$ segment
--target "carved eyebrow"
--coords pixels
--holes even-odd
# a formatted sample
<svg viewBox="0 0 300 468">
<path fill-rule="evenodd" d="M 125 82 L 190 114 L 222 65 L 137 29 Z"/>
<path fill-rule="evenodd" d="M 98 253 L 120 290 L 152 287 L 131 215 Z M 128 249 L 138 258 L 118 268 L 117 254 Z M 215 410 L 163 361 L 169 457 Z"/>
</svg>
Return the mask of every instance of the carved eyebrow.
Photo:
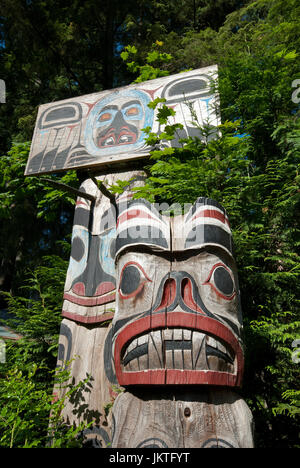
<svg viewBox="0 0 300 468">
<path fill-rule="evenodd" d="M 102 112 L 109 110 L 113 110 L 118 109 L 118 106 L 116 105 L 109 105 L 105 106 L 104 108 L 102 108 L 100 113 L 104 113 Z"/>
<path fill-rule="evenodd" d="M 126 229 L 116 236 L 116 255 L 121 250 L 127 247 L 132 246 L 143 246 L 148 245 L 155 246 L 161 249 L 169 249 L 168 240 L 164 236 L 162 232 L 159 228 L 148 225 L 144 225 L 140 236 L 137 236 L 136 230 L 136 226 L 132 226 Z"/>
<path fill-rule="evenodd" d="M 123 109 L 132 105 L 141 105 L 141 102 L 138 100 L 133 100 L 131 101 L 130 101 L 122 105 L 121 109 Z"/>
<path fill-rule="evenodd" d="M 231 234 L 226 231 L 219 226 L 211 224 L 198 224 L 191 229 L 187 236 L 185 240 L 185 249 L 192 248 L 196 248 L 197 244 L 202 246 L 205 244 L 211 245 L 215 244 L 226 249 L 231 255 L 233 251 L 233 243 Z"/>
</svg>

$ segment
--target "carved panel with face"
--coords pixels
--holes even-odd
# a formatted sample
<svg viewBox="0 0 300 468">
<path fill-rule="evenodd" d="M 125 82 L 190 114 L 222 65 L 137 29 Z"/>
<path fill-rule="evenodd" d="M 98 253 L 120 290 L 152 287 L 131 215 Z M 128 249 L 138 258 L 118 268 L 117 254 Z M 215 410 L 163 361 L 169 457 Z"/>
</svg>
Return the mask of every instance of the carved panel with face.
<svg viewBox="0 0 300 468">
<path fill-rule="evenodd" d="M 144 141 L 145 133 L 141 130 L 147 126 L 152 125 L 153 121 L 153 110 L 146 105 L 151 101 L 149 95 L 141 90 L 128 90 L 110 94 L 96 103 L 87 120 L 85 135 L 85 144 L 91 155 L 101 156 L 104 150 L 105 155 L 115 153 L 116 151 L 121 152 L 133 151 L 137 148 L 144 146 Z"/>
<path fill-rule="evenodd" d="M 232 237 L 226 212 L 217 202 L 200 197 L 187 214 L 171 218 L 160 214 L 154 206 L 144 200 L 136 200 L 120 203 L 117 225 L 116 252 L 117 309 L 113 322 L 113 352 L 116 374 L 120 385 L 158 384 L 202 384 L 226 386 L 240 386 L 243 372 L 243 354 L 241 344 L 242 321 L 239 300 L 239 288 L 236 268 L 232 253 Z"/>
<path fill-rule="evenodd" d="M 65 284 L 63 311 L 63 316 L 83 323 L 99 323 L 108 319 L 112 317 L 113 313 L 115 297 L 115 267 L 114 263 L 115 227 L 115 215 L 107 198 L 102 195 L 95 183 L 91 179 L 87 179 L 81 186 L 81 191 L 96 197 L 94 202 L 81 197 L 77 199 L 74 218 L 70 261 Z"/>
</svg>

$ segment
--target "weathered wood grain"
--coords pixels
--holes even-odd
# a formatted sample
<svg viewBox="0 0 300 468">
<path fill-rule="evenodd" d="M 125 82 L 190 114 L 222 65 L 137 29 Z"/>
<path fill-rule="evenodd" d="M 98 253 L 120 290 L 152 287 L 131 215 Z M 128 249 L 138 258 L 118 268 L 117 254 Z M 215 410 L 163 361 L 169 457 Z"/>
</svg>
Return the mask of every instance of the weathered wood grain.
<svg viewBox="0 0 300 468">
<path fill-rule="evenodd" d="M 163 389 L 157 390 L 152 389 L 135 390 L 118 395 L 113 407 L 113 413 L 114 425 L 112 443 L 112 448 L 139 448 L 143 447 L 176 448 L 253 448 L 253 422 L 251 413 L 247 405 L 237 394 L 225 389 L 204 389 L 198 386 L 197 390 L 190 389 L 180 390 L 177 386 L 169 388 L 167 392 Z"/>
<path fill-rule="evenodd" d="M 71 400 L 67 399 L 61 415 L 68 424 L 93 421 L 91 429 L 86 433 L 85 444 L 106 448 L 111 443 L 111 413 L 108 409 L 116 395 L 117 382 L 114 377 L 113 370 L 105 369 L 104 361 L 110 359 L 107 355 L 107 345 L 106 341 L 111 327 L 93 326 L 89 326 L 69 320 L 63 318 L 59 343 L 59 354 L 57 364 L 59 368 L 67 368 L 70 374 L 69 381 L 60 386 L 56 385 L 54 391 L 56 396 L 63 397 L 67 391 L 66 384 L 73 386 L 89 377 L 87 383 L 73 396 Z M 106 366 L 109 367 L 109 361 Z"/>
</svg>

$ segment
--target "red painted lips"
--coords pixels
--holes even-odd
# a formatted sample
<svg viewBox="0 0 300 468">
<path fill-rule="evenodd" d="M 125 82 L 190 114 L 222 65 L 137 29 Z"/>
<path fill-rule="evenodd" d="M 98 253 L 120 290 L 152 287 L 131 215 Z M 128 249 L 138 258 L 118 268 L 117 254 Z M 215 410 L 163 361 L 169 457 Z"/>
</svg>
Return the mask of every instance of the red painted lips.
<svg viewBox="0 0 300 468">
<path fill-rule="evenodd" d="M 211 385 L 237 387 L 241 385 L 244 363 L 243 354 L 240 344 L 229 328 L 217 320 L 203 315 L 175 311 L 166 313 L 159 313 L 139 319 L 126 326 L 118 335 L 115 342 L 114 357 L 116 374 L 120 385 L 124 386 L 131 385 L 175 385 L 179 384 Z M 183 329 L 182 333 L 188 334 L 189 330 L 200 336 L 204 335 L 214 342 L 223 343 L 224 353 L 217 349 L 215 351 L 211 346 L 207 347 L 209 354 L 214 354 L 228 360 L 226 371 L 193 368 L 173 369 L 166 362 L 158 364 L 157 368 L 132 370 L 126 365 L 130 360 L 130 344 L 138 337 L 145 337 L 158 330 L 162 330 L 165 335 L 167 329 Z M 146 343 L 136 348 L 135 353 L 148 354 L 146 339 L 139 341 Z M 188 341 L 176 344 L 181 349 L 189 349 Z M 175 342 L 168 342 L 169 347 L 176 346 Z M 162 344 L 166 349 L 166 344 Z"/>
<path fill-rule="evenodd" d="M 137 134 L 132 131 L 127 127 L 123 127 L 118 133 L 115 128 L 110 128 L 105 135 L 101 135 L 101 137 L 97 139 L 97 144 L 99 148 L 123 145 L 134 144 L 137 139 Z"/>
</svg>

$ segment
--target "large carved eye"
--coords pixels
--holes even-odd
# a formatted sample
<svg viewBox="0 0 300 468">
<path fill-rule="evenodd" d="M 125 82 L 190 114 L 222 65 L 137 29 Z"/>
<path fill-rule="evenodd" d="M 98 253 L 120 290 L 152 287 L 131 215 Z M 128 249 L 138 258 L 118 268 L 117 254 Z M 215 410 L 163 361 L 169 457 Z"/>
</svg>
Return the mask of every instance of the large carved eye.
<svg viewBox="0 0 300 468">
<path fill-rule="evenodd" d="M 234 283 L 231 273 L 227 266 L 222 263 L 216 263 L 211 270 L 206 280 L 203 284 L 208 284 L 214 291 L 218 296 L 224 299 L 228 300 L 232 300 L 236 295 Z"/>
<path fill-rule="evenodd" d="M 84 254 L 85 250 L 85 246 L 83 241 L 80 237 L 76 236 L 75 236 L 72 241 L 72 248 L 71 255 L 74 260 L 78 262 L 81 260 Z"/>
<path fill-rule="evenodd" d="M 111 113 L 107 112 L 103 113 L 102 113 L 99 118 L 99 121 L 104 122 L 110 121 L 112 118 L 112 117 Z"/>
<path fill-rule="evenodd" d="M 136 262 L 131 261 L 125 264 L 121 272 L 120 277 L 119 294 L 122 299 L 127 299 L 136 296 L 142 289 L 144 285 L 147 281 L 151 281 L 149 277 L 146 274 L 142 267 Z"/>
<path fill-rule="evenodd" d="M 117 112 L 117 110 L 113 108 L 109 108 L 104 110 L 98 115 L 97 119 L 97 123 L 96 126 L 99 127 L 106 125 L 112 122 Z"/>
<path fill-rule="evenodd" d="M 129 105 L 122 110 L 123 115 L 126 120 L 141 120 L 143 115 L 143 110 L 141 105 L 137 103 L 135 104 Z"/>
</svg>

